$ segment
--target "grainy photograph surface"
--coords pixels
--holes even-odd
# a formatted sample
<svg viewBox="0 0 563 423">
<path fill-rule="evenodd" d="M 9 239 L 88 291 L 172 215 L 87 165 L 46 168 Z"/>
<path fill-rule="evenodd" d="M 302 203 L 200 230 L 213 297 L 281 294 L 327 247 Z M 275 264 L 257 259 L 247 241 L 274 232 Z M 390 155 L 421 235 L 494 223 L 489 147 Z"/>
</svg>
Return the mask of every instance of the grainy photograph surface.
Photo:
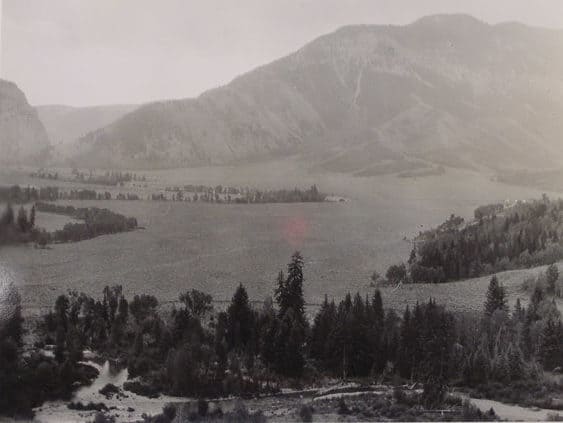
<svg viewBox="0 0 563 423">
<path fill-rule="evenodd" d="M 454 421 L 563 421 L 563 1 L 551 0 L 0 0 L 0 422 L 81 423 L 172 423 Z"/>
</svg>

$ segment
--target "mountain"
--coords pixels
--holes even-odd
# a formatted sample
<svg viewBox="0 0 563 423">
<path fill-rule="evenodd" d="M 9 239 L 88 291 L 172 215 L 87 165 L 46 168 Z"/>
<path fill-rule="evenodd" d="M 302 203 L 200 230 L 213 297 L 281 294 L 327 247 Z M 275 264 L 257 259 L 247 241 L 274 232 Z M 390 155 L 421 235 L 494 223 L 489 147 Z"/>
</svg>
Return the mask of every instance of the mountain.
<svg viewBox="0 0 563 423">
<path fill-rule="evenodd" d="M 45 105 L 36 107 L 39 117 L 46 129 L 50 140 L 54 145 L 67 144 L 76 140 L 94 130 L 108 125 L 117 120 L 126 114 L 136 109 L 138 105 L 116 105 L 85 107 L 73 107 L 61 105 Z"/>
<path fill-rule="evenodd" d="M 0 80 L 0 163 L 11 164 L 33 164 L 43 160 L 50 155 L 50 143 L 44 127 L 40 121 L 34 108 L 29 105 L 23 92 L 12 82 Z"/>
<path fill-rule="evenodd" d="M 97 166 L 176 167 L 231 163 L 296 154 L 307 154 L 313 165 L 329 170 L 366 175 L 399 171 L 442 164 L 457 167 L 505 169 L 509 168 L 555 166 L 563 164 L 563 149 L 560 144 L 563 127 L 563 31 L 534 28 L 515 23 L 489 25 L 467 15 L 440 15 L 423 18 L 406 26 L 359 25 L 345 27 L 317 39 L 290 55 L 238 77 L 226 86 L 207 91 L 197 98 L 147 104 L 80 139 L 73 157 L 79 162 Z"/>
</svg>

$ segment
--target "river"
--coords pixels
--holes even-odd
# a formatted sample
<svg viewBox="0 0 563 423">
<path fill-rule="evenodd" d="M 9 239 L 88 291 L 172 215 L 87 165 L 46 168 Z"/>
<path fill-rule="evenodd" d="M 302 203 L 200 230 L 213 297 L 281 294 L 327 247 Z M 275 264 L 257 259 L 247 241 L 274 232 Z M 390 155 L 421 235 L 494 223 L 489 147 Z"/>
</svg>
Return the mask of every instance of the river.
<svg viewBox="0 0 563 423">
<path fill-rule="evenodd" d="M 107 399 L 98 391 L 109 383 L 123 389 L 124 382 L 128 380 L 128 369 L 113 371 L 108 360 L 102 366 L 90 361 L 84 363 L 96 368 L 100 373 L 91 385 L 79 389 L 74 395 L 72 401 L 79 401 L 85 404 L 92 402 L 96 403 L 103 402 L 110 410 L 109 414 L 116 417 L 116 421 L 123 422 L 130 422 L 142 420 L 142 414 L 153 415 L 161 413 L 163 406 L 168 403 L 179 402 L 187 402 L 186 398 L 171 397 L 162 395 L 158 398 L 153 399 L 141 396 L 125 391 L 118 398 L 115 394 L 112 398 Z M 60 401 L 50 401 L 35 409 L 36 416 L 35 420 L 44 423 L 81 423 L 93 420 L 96 411 L 84 411 L 70 410 L 67 406 L 68 402 Z"/>
</svg>

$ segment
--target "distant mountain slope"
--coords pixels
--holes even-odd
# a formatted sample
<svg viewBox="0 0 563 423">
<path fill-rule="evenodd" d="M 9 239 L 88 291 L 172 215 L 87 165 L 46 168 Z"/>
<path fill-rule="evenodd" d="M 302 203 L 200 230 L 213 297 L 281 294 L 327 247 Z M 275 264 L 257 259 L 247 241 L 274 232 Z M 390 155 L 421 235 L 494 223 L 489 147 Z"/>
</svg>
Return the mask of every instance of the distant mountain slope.
<svg viewBox="0 0 563 423">
<path fill-rule="evenodd" d="M 465 15 L 441 15 L 424 18 L 406 26 L 348 26 L 315 40 L 295 53 L 239 77 L 227 85 L 207 92 L 197 98 L 148 104 L 81 139 L 74 157 L 80 162 L 101 166 L 167 167 L 225 163 L 313 151 L 317 167 L 366 175 L 381 172 L 381 166 L 405 170 L 412 163 L 438 163 L 458 167 L 487 167 L 492 168 L 537 167 L 562 163 L 561 135 L 563 131 L 563 32 L 529 27 L 510 23 L 491 26 Z"/>
<path fill-rule="evenodd" d="M 12 82 L 0 80 L 0 163 L 11 164 L 36 163 L 48 157 L 50 148 L 49 140 L 45 129 L 40 121 L 34 108 L 29 105 L 23 92 Z"/>
<path fill-rule="evenodd" d="M 45 105 L 36 107 L 39 117 L 46 129 L 51 142 L 55 145 L 63 144 L 67 144 L 74 141 L 92 131 L 110 124 L 117 120 L 126 114 L 136 109 L 138 105 L 116 105 L 85 107 L 74 107 L 59 105 Z"/>
</svg>

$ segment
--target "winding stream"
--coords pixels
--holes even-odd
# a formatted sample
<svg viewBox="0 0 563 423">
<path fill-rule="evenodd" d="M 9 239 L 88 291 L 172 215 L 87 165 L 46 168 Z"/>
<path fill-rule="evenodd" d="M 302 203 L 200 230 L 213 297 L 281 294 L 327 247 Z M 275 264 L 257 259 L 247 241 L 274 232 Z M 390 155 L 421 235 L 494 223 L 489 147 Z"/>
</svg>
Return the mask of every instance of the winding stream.
<svg viewBox="0 0 563 423">
<path fill-rule="evenodd" d="M 170 397 L 163 395 L 153 399 L 137 395 L 127 391 L 123 391 L 123 396 L 115 394 L 112 398 L 108 399 L 98 392 L 102 388 L 107 384 L 111 383 L 123 390 L 123 384 L 128 378 L 128 370 L 124 369 L 117 371 L 112 371 L 110 364 L 107 360 L 103 366 L 93 362 L 89 361 L 83 363 L 96 368 L 100 373 L 91 385 L 79 389 L 74 395 L 72 401 L 79 401 L 85 404 L 90 402 L 103 403 L 110 409 L 109 414 L 115 416 L 118 422 L 129 422 L 142 420 L 142 414 L 155 415 L 161 413 L 163 406 L 168 403 L 175 402 L 187 402 L 187 398 Z M 71 410 L 67 408 L 68 402 L 58 401 L 50 401 L 35 409 L 36 414 L 35 421 L 49 423 L 81 423 L 93 420 L 96 411 L 85 411 Z"/>
</svg>

